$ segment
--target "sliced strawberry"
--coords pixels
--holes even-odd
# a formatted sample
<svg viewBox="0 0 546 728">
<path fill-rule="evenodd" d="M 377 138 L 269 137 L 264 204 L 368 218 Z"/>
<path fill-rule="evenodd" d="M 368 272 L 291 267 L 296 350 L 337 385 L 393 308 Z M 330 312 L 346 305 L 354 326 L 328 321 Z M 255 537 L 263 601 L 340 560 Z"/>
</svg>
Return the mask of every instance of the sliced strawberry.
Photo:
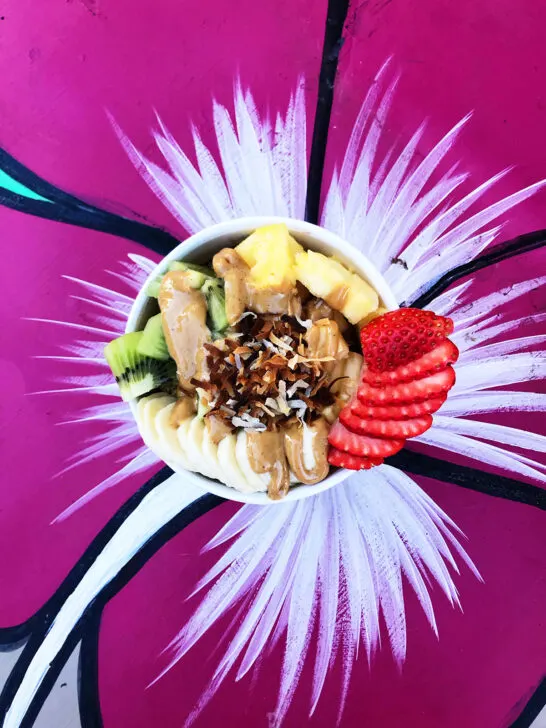
<svg viewBox="0 0 546 728">
<path fill-rule="evenodd" d="M 420 378 L 442 369 L 447 365 L 457 361 L 459 354 L 458 347 L 447 338 L 433 349 L 419 358 L 406 364 L 402 364 L 392 371 L 379 372 L 370 370 L 365 363 L 362 370 L 362 381 L 377 386 L 385 384 L 395 384 Z"/>
<path fill-rule="evenodd" d="M 371 435 L 376 437 L 394 439 L 405 439 L 415 437 L 423 433 L 431 427 L 433 418 L 429 415 L 406 420 L 398 420 L 394 419 L 386 420 L 364 419 L 352 414 L 349 407 L 345 407 L 341 412 L 339 418 L 346 428 L 357 434 L 367 435 Z"/>
<path fill-rule="evenodd" d="M 446 393 L 453 385 L 455 381 L 455 372 L 450 365 L 441 371 L 420 379 L 409 382 L 392 385 L 386 385 L 382 387 L 374 387 L 367 383 L 362 383 L 357 391 L 358 399 L 365 404 L 404 404 L 417 402 L 427 399 L 431 396 Z"/>
<path fill-rule="evenodd" d="M 404 445 L 404 440 L 389 440 L 373 437 L 366 435 L 360 435 L 353 433 L 349 430 L 338 420 L 334 424 L 331 429 L 328 438 L 329 443 L 339 450 L 361 457 L 380 458 L 387 457 L 399 451 Z"/>
<path fill-rule="evenodd" d="M 431 311 L 409 308 L 402 308 L 379 316 L 361 329 L 360 336 L 364 358 L 370 371 L 384 372 L 394 370 L 398 367 L 418 359 L 433 349 L 453 332 L 453 323 L 451 319 L 436 315 Z"/>
<path fill-rule="evenodd" d="M 383 458 L 377 458 L 359 457 L 343 451 L 331 446 L 328 453 L 328 461 L 331 465 L 352 470 L 365 470 L 369 469 L 375 465 L 379 465 L 383 463 Z"/>
<path fill-rule="evenodd" d="M 350 406 L 351 412 L 359 417 L 366 419 L 389 420 L 389 419 L 400 420 L 412 419 L 436 412 L 446 400 L 447 394 L 436 396 L 423 401 L 410 404 L 379 405 L 365 404 L 355 398 Z"/>
</svg>

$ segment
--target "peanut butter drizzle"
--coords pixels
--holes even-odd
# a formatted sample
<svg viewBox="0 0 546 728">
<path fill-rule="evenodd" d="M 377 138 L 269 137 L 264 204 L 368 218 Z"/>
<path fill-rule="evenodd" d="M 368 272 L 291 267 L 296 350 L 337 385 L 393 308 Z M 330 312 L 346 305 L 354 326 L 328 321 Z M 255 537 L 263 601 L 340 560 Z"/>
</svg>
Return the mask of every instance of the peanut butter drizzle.
<svg viewBox="0 0 546 728">
<path fill-rule="evenodd" d="M 312 358 L 332 357 L 337 361 L 347 358 L 349 351 L 348 346 L 340 331 L 339 327 L 336 321 L 328 318 L 323 318 L 314 322 L 305 334 L 305 338 L 307 345 L 307 355 Z"/>
<path fill-rule="evenodd" d="M 327 304 L 324 300 L 320 298 L 313 297 L 304 304 L 304 310 L 305 318 L 315 322 L 321 319 L 328 318 L 333 318 L 333 308 Z"/>
<path fill-rule="evenodd" d="M 186 271 L 172 271 L 163 276 L 158 299 L 162 317 L 163 328 L 169 352 L 177 364 L 177 373 L 180 386 L 185 390 L 191 391 L 195 389 L 190 380 L 194 377 L 202 380 L 206 375 L 206 354 L 203 345 L 210 340 L 210 333 L 206 323 L 207 308 L 204 296 L 198 291 L 189 286 Z"/>
<path fill-rule="evenodd" d="M 220 277 L 224 279 L 225 285 L 226 314 L 229 325 L 234 325 L 245 311 L 247 309 L 248 299 L 246 281 L 250 270 L 248 266 L 241 256 L 234 249 L 228 248 L 224 248 L 215 255 L 212 262 L 215 273 Z"/>
<path fill-rule="evenodd" d="M 320 482 L 328 475 L 329 467 L 327 458 L 329 425 L 323 417 L 316 419 L 311 425 L 294 424 L 284 431 L 284 447 L 290 468 L 300 482 L 306 484 L 314 484 Z M 306 438 L 311 448 L 311 453 L 306 453 Z"/>
<path fill-rule="evenodd" d="M 216 274 L 224 279 L 225 285 L 226 307 L 226 316 L 230 325 L 235 324 L 246 310 L 252 311 L 263 314 L 288 314 L 297 316 L 301 315 L 301 300 L 295 286 L 288 284 L 281 288 L 259 288 L 254 286 L 250 280 L 250 268 L 236 250 L 229 248 L 224 248 L 213 257 L 213 267 Z"/>
<path fill-rule="evenodd" d="M 214 445 L 218 445 L 221 440 L 232 432 L 232 428 L 223 420 L 212 412 L 204 416 L 205 425 L 211 440 Z"/>
<path fill-rule="evenodd" d="M 270 481 L 268 485 L 268 494 L 271 499 L 277 500 L 283 497 L 288 491 L 290 484 L 290 475 L 284 448 L 284 434 L 279 431 L 267 431 L 263 432 L 247 432 L 247 453 L 250 465 L 253 471 L 258 474 L 269 473 Z"/>
<path fill-rule="evenodd" d="M 169 424 L 174 428 L 178 428 L 180 424 L 191 416 L 196 412 L 195 401 L 193 397 L 183 396 L 177 400 L 171 411 L 169 419 Z"/>
<path fill-rule="evenodd" d="M 263 289 L 255 288 L 248 280 L 246 286 L 247 292 L 248 308 L 256 313 L 267 314 L 288 314 L 294 316 L 300 316 L 302 311 L 301 300 L 295 287 L 287 285 L 286 290 L 267 288 Z"/>
<path fill-rule="evenodd" d="M 350 288 L 348 284 L 342 284 L 336 288 L 332 291 L 330 295 L 325 298 L 326 303 L 336 310 L 339 311 L 343 310 L 349 294 Z"/>
<path fill-rule="evenodd" d="M 336 399 L 335 403 L 324 410 L 323 415 L 329 423 L 333 423 L 337 418 L 341 410 L 355 395 L 358 387 L 363 360 L 362 356 L 355 352 L 349 352 L 348 356 L 345 360 L 337 361 L 333 370 L 330 375 L 330 378 L 333 383 L 331 387 L 331 392 L 335 395 Z"/>
</svg>

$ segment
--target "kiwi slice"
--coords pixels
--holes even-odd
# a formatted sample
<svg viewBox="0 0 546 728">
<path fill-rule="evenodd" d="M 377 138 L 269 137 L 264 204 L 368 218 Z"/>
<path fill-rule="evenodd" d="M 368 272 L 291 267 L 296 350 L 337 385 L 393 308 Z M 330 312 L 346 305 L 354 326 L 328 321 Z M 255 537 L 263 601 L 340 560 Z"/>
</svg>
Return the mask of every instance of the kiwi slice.
<svg viewBox="0 0 546 728">
<path fill-rule="evenodd" d="M 182 261 L 173 261 L 169 266 L 169 271 L 180 270 L 189 270 L 194 271 L 200 273 L 205 277 L 214 278 L 215 274 L 213 270 L 209 267 L 196 264 L 189 263 Z"/>
<path fill-rule="evenodd" d="M 213 337 L 217 337 L 223 333 L 228 326 L 225 304 L 225 295 L 223 282 L 218 279 L 208 279 L 202 287 L 202 291 L 205 296 L 207 305 L 209 322 Z"/>
<path fill-rule="evenodd" d="M 157 314 L 149 319 L 144 329 L 143 334 L 138 344 L 137 349 L 139 354 L 156 359 L 166 361 L 171 358 L 169 352 L 164 334 L 161 314 Z"/>
<path fill-rule="evenodd" d="M 163 361 L 139 354 L 138 347 L 144 334 L 142 331 L 126 334 L 112 341 L 104 348 L 104 355 L 116 379 L 123 401 L 129 401 L 160 387 L 175 378 L 176 368 L 173 360 Z"/>
<path fill-rule="evenodd" d="M 181 270 L 188 272 L 188 282 L 191 287 L 199 290 L 207 280 L 215 276 L 214 271 L 210 268 L 196 264 L 187 263 L 179 261 L 174 261 L 169 266 L 169 271 Z M 148 296 L 158 298 L 161 284 L 163 276 L 159 276 L 150 282 L 147 287 L 146 292 Z"/>
<path fill-rule="evenodd" d="M 163 276 L 159 276 L 151 281 L 146 288 L 146 293 L 149 297 L 154 298 L 158 298 L 159 296 L 160 288 Z"/>
</svg>

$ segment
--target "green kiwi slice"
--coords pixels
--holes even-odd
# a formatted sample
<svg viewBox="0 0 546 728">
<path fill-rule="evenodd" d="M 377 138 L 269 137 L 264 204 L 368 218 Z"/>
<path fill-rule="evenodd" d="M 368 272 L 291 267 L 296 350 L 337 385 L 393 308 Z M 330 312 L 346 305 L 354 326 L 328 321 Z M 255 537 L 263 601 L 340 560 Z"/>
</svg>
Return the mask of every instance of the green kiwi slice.
<svg viewBox="0 0 546 728">
<path fill-rule="evenodd" d="M 196 264 L 187 263 L 180 261 L 174 261 L 169 266 L 168 271 L 182 270 L 188 272 L 188 284 L 193 288 L 200 289 L 207 280 L 215 277 L 214 271 L 210 268 Z M 159 292 L 163 276 L 159 276 L 151 281 L 146 288 L 147 296 L 156 298 L 159 296 Z"/>
<path fill-rule="evenodd" d="M 123 401 L 130 401 L 164 385 L 174 379 L 176 375 L 176 366 L 174 360 L 162 361 L 139 353 L 138 348 L 144 333 L 143 331 L 130 333 L 113 340 L 104 348 L 104 355 L 116 379 Z"/>
<path fill-rule="evenodd" d="M 138 344 L 137 349 L 138 353 L 148 357 L 164 361 L 170 360 L 170 356 L 163 329 L 161 314 L 157 314 L 149 319 L 144 329 L 143 334 Z"/>
</svg>

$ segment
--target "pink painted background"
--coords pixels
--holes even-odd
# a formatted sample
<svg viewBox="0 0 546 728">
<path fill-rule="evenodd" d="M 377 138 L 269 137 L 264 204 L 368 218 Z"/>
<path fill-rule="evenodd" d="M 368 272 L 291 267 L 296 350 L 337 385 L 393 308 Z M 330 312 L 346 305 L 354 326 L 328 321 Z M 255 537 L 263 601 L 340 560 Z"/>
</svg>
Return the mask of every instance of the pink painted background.
<svg viewBox="0 0 546 728">
<path fill-rule="evenodd" d="M 259 108 L 283 109 L 300 73 L 305 77 L 308 115 L 314 113 L 327 2 L 312 0 L 269 1 L 119 0 L 87 2 L 75 0 L 12 0 L 5 3 L 1 31 L 0 146 L 59 188 L 116 211 L 131 211 L 183 238 L 184 234 L 132 168 L 107 121 L 107 108 L 139 148 L 149 154 L 155 107 L 185 151 L 190 149 L 190 121 L 197 123 L 206 143 L 212 143 L 211 97 L 229 106 L 236 73 L 253 92 Z M 64 396 L 30 397 L 55 375 L 54 364 L 31 359 L 36 352 L 53 353 L 52 331 L 21 317 L 84 318 L 63 273 L 108 285 L 106 273 L 130 252 L 146 252 L 135 244 L 90 231 L 72 228 L 0 208 L 3 245 L 2 288 L 0 445 L 4 470 L 0 488 L 0 553 L 8 556 L 0 559 L 0 626 L 11 626 L 28 618 L 48 599 L 96 533 L 151 473 L 124 481 L 60 524 L 49 525 L 55 516 L 105 475 L 100 460 L 54 477 L 78 446 L 83 430 L 56 426 L 74 399 Z M 406 138 L 426 116 L 430 120 L 425 142 L 435 141 L 471 109 L 476 112 L 457 149 L 462 168 L 472 170 L 475 185 L 506 166 L 517 165 L 499 191 L 508 193 L 545 177 L 546 5 L 529 0 L 516 3 L 500 0 L 393 0 L 389 2 L 355 2 L 349 14 L 350 30 L 341 54 L 326 166 L 326 181 L 343 150 L 369 82 L 389 54 L 403 74 L 387 129 L 393 138 Z M 362 655 L 353 674 L 342 725 L 347 727 L 502 728 L 509 725 L 546 670 L 544 619 L 546 598 L 544 518 L 540 511 L 425 479 L 421 484 L 469 536 L 468 550 L 485 578 L 483 586 L 465 573 L 458 581 L 465 614 L 452 610 L 440 594 L 435 595 L 440 638 L 438 643 L 410 596 L 408 610 L 408 660 L 400 673 L 386 648 L 368 666 Z M 156 687 L 144 689 L 162 666 L 160 653 L 193 606 L 186 598 L 215 555 L 198 556 L 200 548 L 235 507 L 226 504 L 170 541 L 105 609 L 100 639 L 100 696 L 105 728 L 179 727 L 210 677 L 227 616 Z M 281 650 L 274 650 L 259 678 L 225 683 L 198 720 L 196 728 L 240 724 L 266 728 L 273 705 Z M 544 272 L 543 251 L 491 269 L 483 277 L 483 291 Z M 541 193 L 512 213 L 502 237 L 546 226 L 546 193 Z M 309 726 L 334 726 L 339 684 L 330 678 Z M 304 685 L 297 693 L 285 724 L 289 728 L 302 725 L 308 698 Z M 518 302 L 520 314 L 545 306 L 543 293 Z M 546 432 L 537 415 L 529 429 Z"/>
</svg>

